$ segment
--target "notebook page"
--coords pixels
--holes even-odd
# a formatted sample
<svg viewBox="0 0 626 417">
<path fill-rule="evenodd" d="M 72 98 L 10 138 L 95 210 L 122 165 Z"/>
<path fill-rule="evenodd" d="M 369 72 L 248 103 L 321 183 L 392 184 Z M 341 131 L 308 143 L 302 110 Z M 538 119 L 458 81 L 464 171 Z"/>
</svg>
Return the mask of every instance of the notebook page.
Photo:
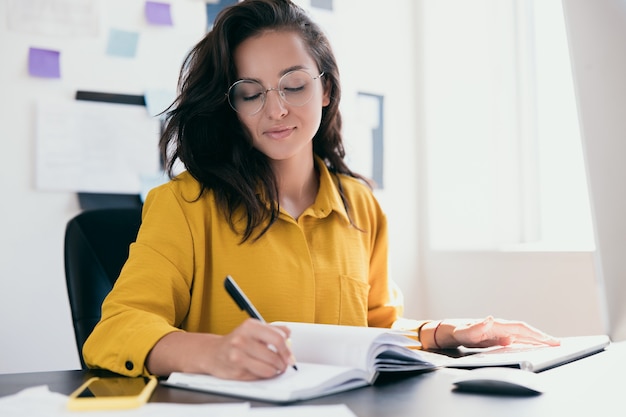
<svg viewBox="0 0 626 417">
<path fill-rule="evenodd" d="M 342 391 L 341 387 L 345 383 L 352 387 L 368 385 L 371 380 L 371 376 L 362 371 L 345 367 L 341 367 L 306 363 L 298 363 L 299 371 L 288 368 L 284 374 L 274 378 L 262 380 L 248 381 L 226 380 L 208 375 L 173 372 L 163 384 L 182 388 L 231 395 L 246 398 L 260 399 L 268 401 L 285 402 L 305 398 L 314 397 L 326 393 Z"/>
<path fill-rule="evenodd" d="M 370 369 L 372 358 L 368 357 L 371 346 L 379 336 L 390 332 L 390 329 L 361 327 L 287 322 L 273 323 L 287 326 L 291 331 L 292 350 L 298 362 L 319 363 L 352 367 L 364 370 Z"/>
</svg>

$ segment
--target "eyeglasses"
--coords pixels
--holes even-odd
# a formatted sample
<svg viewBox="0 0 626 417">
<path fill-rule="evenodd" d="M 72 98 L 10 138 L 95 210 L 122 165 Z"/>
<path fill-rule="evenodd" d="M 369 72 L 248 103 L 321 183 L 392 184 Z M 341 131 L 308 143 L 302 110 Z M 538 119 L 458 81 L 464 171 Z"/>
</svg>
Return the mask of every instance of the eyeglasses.
<svg viewBox="0 0 626 417">
<path fill-rule="evenodd" d="M 308 103 L 312 99 L 315 89 L 313 82 L 323 76 L 324 72 L 314 78 L 307 72 L 303 70 L 293 70 L 283 75 L 278 82 L 278 87 L 266 89 L 263 85 L 256 81 L 246 79 L 235 82 L 229 89 L 227 93 L 228 101 L 231 107 L 238 113 L 248 115 L 253 115 L 259 112 L 265 104 L 267 93 L 272 90 L 277 92 L 284 102 L 293 106 L 302 106 Z"/>
</svg>

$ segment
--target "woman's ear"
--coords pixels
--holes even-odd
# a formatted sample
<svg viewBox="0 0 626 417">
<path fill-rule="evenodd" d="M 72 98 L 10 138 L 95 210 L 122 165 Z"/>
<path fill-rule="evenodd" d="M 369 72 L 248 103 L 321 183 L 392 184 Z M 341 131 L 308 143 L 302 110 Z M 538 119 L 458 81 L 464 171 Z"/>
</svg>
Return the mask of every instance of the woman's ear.
<svg viewBox="0 0 626 417">
<path fill-rule="evenodd" d="M 330 97 L 331 85 L 330 81 L 325 78 L 324 79 L 323 87 L 324 89 L 322 105 L 323 107 L 327 107 L 330 103 Z"/>
</svg>

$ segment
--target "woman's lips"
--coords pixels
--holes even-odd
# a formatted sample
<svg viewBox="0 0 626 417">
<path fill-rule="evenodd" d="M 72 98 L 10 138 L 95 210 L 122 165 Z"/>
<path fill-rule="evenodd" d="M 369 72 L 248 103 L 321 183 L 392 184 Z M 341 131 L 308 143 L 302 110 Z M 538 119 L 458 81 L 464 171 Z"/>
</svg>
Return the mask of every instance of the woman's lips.
<svg viewBox="0 0 626 417">
<path fill-rule="evenodd" d="M 265 135 L 271 138 L 276 140 L 283 139 L 289 136 L 293 132 L 294 128 L 290 127 L 279 127 L 277 128 L 273 128 L 265 132 Z"/>
</svg>

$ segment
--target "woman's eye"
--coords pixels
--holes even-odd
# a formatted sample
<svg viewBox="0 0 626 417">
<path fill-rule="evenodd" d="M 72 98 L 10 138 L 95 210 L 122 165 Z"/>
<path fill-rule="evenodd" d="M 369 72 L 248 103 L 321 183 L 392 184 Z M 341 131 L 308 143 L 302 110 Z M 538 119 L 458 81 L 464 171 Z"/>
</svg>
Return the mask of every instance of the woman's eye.
<svg viewBox="0 0 626 417">
<path fill-rule="evenodd" d="M 287 93 L 297 93 L 302 91 L 305 89 L 306 85 L 300 85 L 302 86 L 285 87 L 283 90 Z"/>
<path fill-rule="evenodd" d="M 253 94 L 244 96 L 241 98 L 245 101 L 253 101 L 261 99 L 262 93 L 259 93 L 261 92 Z"/>
</svg>

